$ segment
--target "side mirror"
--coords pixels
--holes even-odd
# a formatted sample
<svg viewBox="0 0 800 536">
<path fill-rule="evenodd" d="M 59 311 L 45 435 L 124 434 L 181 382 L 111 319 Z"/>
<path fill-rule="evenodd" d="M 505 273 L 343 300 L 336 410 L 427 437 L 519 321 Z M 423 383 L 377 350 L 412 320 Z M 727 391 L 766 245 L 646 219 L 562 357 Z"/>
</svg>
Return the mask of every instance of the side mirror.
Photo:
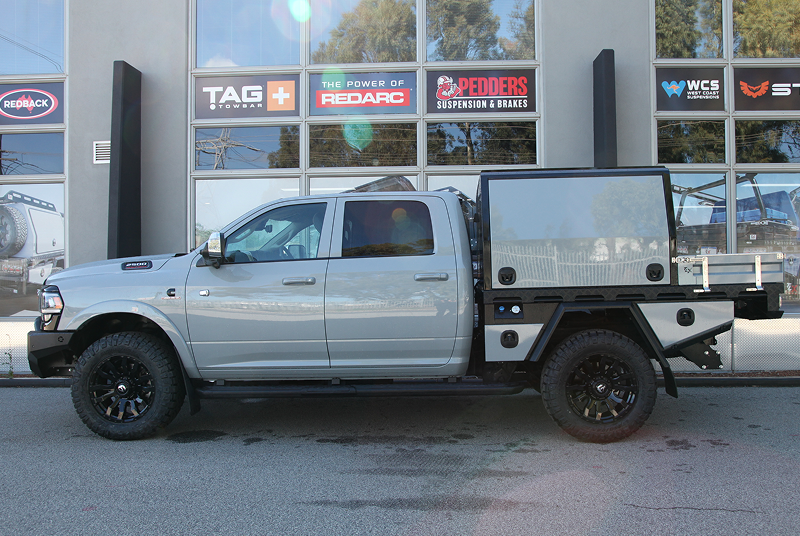
<svg viewBox="0 0 800 536">
<path fill-rule="evenodd" d="M 212 232 L 210 235 L 206 245 L 201 252 L 201 254 L 206 262 L 206 264 L 217 268 L 221 265 L 223 257 L 223 252 L 225 243 L 225 239 L 223 234 L 219 232 Z"/>
</svg>

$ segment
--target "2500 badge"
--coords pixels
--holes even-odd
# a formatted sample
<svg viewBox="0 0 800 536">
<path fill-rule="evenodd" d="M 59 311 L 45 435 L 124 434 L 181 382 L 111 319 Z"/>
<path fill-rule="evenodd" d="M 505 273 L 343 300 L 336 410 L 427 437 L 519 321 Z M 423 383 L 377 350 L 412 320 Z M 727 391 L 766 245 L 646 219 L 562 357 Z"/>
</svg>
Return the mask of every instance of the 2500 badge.
<svg viewBox="0 0 800 536">
<path fill-rule="evenodd" d="M 28 88 L 11 90 L 1 95 L 0 96 L 0 115 L 14 119 L 33 119 L 45 116 L 56 110 L 58 106 L 58 99 L 52 94 L 43 90 Z"/>
</svg>

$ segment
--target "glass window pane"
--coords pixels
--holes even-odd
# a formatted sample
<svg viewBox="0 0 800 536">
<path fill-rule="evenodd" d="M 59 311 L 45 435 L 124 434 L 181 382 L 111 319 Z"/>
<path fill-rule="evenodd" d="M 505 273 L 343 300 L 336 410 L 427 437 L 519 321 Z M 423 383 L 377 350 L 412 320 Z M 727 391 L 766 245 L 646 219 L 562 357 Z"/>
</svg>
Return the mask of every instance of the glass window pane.
<svg viewBox="0 0 800 536">
<path fill-rule="evenodd" d="M 299 196 L 299 179 L 293 178 L 259 179 L 249 178 L 248 179 L 196 180 L 195 185 L 195 246 L 198 246 L 207 240 L 209 233 L 217 231 L 247 212 L 263 204 L 282 198 Z"/>
<path fill-rule="evenodd" d="M 796 30 L 800 24 L 800 4 L 795 0 L 760 1 L 752 0 L 733 0 L 733 24 L 734 56 L 744 58 L 792 58 L 800 56 L 800 33 Z"/>
<path fill-rule="evenodd" d="M 726 174 L 672 174 L 671 177 L 677 233 L 677 253 L 684 255 L 701 255 L 723 253 L 727 252 L 726 198 L 725 193 Z"/>
<path fill-rule="evenodd" d="M 467 0 L 463 1 L 443 0 L 428 0 L 427 5 L 427 57 L 429 61 L 475 61 L 513 59 L 535 59 L 534 26 L 535 17 L 533 0 Z"/>
<path fill-rule="evenodd" d="M 744 253 L 759 253 L 780 251 L 786 254 L 784 265 L 787 292 L 785 298 L 800 299 L 800 292 L 797 287 L 800 282 L 800 231 L 798 227 L 800 220 L 800 173 L 739 173 L 737 177 L 737 241 L 738 251 Z"/>
<path fill-rule="evenodd" d="M 0 175 L 57 174 L 64 174 L 64 133 L 27 133 L 25 134 L 0 134 Z"/>
<path fill-rule="evenodd" d="M 299 128 L 296 124 L 287 126 L 196 129 L 195 134 L 196 155 L 195 160 L 195 170 L 291 168 L 299 168 Z"/>
<path fill-rule="evenodd" d="M 328 177 L 312 177 L 310 180 L 310 195 L 339 193 L 354 190 L 362 186 L 374 183 L 377 181 L 384 181 L 388 180 L 394 187 L 392 191 L 413 191 L 417 189 L 417 176 L 390 175 L 388 176 L 358 176 Z"/>
<path fill-rule="evenodd" d="M 658 149 L 658 163 L 725 163 L 725 121 L 691 121 L 670 120 L 657 122 Z"/>
<path fill-rule="evenodd" d="M 0 184 L 0 317 L 11 316 L 38 316 L 38 301 L 36 291 L 53 270 L 64 269 L 64 184 L 34 184 Z"/>
<path fill-rule="evenodd" d="M 342 256 L 347 257 L 425 255 L 433 253 L 434 244 L 432 227 L 429 210 L 424 203 L 417 201 L 350 201 L 345 204 L 342 241 Z"/>
<path fill-rule="evenodd" d="M 310 125 L 310 167 L 358 167 L 381 166 L 413 166 L 417 163 L 416 123 L 398 124 L 372 124 L 366 122 L 332 125 Z"/>
<path fill-rule="evenodd" d="M 279 207 L 253 219 L 232 233 L 226 241 L 224 254 L 227 261 L 233 263 L 246 263 L 270 261 L 284 261 L 317 258 L 321 231 L 327 203 L 309 203 L 304 204 Z"/>
<path fill-rule="evenodd" d="M 427 125 L 427 160 L 429 165 L 480 165 L 523 164 L 533 165 L 537 163 L 536 142 L 536 122 L 464 122 L 462 123 L 431 123 Z"/>
<path fill-rule="evenodd" d="M 300 26 L 308 17 L 307 10 L 291 10 L 289 4 L 307 5 L 302 2 L 290 3 L 279 1 L 265 2 L 261 0 L 197 0 L 197 67 L 217 68 L 238 66 L 287 65 L 300 63 Z"/>
<path fill-rule="evenodd" d="M 475 200 L 477 195 L 477 189 L 480 175 L 476 174 L 470 175 L 452 175 L 428 176 L 428 190 L 433 191 L 448 187 L 453 187 L 460 191 L 471 199 Z"/>
<path fill-rule="evenodd" d="M 64 73 L 64 0 L 0 0 L 0 71 L 0 75 L 15 74 Z"/>
<path fill-rule="evenodd" d="M 793 121 L 736 121 L 736 160 L 740 163 L 800 163 L 800 121 Z"/>
<path fill-rule="evenodd" d="M 723 56 L 722 30 L 722 0 L 656 0 L 656 56 L 660 58 L 717 58 Z"/>
<path fill-rule="evenodd" d="M 388 62 L 410 62 L 416 60 L 416 4 L 414 0 L 337 0 L 333 2 L 318 1 L 311 1 L 311 15 L 310 19 L 312 63 L 365 63 Z"/>
</svg>

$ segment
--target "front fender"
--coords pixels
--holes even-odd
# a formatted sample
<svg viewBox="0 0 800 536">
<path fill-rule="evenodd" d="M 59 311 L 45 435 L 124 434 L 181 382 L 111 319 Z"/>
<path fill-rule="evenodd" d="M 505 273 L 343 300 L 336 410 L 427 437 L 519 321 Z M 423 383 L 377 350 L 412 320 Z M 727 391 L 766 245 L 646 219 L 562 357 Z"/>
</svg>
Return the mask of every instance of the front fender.
<svg viewBox="0 0 800 536">
<path fill-rule="evenodd" d="M 88 322 L 100 316 L 119 313 L 136 315 L 144 317 L 158 325 L 168 337 L 176 350 L 181 363 L 189 378 L 200 378 L 191 349 L 179 330 L 169 318 L 161 311 L 147 304 L 141 302 L 126 300 L 112 300 L 98 303 L 84 309 L 70 320 L 67 325 L 59 325 L 59 330 L 79 331 Z"/>
</svg>

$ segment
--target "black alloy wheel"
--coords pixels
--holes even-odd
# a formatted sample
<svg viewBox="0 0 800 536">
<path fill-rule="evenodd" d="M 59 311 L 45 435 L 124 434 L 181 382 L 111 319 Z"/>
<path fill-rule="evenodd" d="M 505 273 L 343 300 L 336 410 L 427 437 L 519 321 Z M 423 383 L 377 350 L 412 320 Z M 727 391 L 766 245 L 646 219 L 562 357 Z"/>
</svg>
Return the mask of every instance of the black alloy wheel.
<svg viewBox="0 0 800 536">
<path fill-rule="evenodd" d="M 549 414 L 561 428 L 571 435 L 582 440 L 601 443 L 616 441 L 629 436 L 641 427 L 652 412 L 657 395 L 655 373 L 648 357 L 642 348 L 632 340 L 616 332 L 604 330 L 587 330 L 573 335 L 562 341 L 549 357 L 543 367 L 541 387 L 542 399 Z"/>
<path fill-rule="evenodd" d="M 173 348 L 167 341 L 148 334 L 132 332 L 124 332 L 105 336 L 95 342 L 85 350 L 77 362 L 73 373 L 72 390 L 73 403 L 84 424 L 96 433 L 106 438 L 124 440 L 145 438 L 151 436 L 174 419 L 183 404 L 185 393 L 181 369 Z"/>
</svg>

